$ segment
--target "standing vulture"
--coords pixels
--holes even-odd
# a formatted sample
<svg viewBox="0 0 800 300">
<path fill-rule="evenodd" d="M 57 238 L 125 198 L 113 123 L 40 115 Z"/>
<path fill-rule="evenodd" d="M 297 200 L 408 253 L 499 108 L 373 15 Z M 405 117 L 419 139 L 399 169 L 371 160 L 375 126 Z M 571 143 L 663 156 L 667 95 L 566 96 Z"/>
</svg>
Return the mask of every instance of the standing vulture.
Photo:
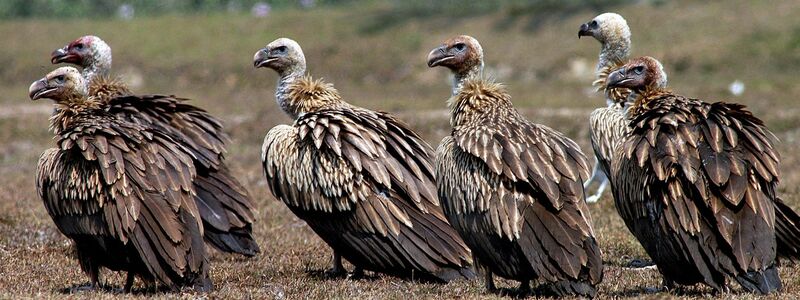
<svg viewBox="0 0 800 300">
<path fill-rule="evenodd" d="M 104 41 L 95 36 L 84 36 L 53 52 L 51 62 L 76 64 L 83 67 L 82 76 L 89 86 L 88 91 L 89 95 L 104 103 L 108 112 L 123 120 L 154 128 L 168 135 L 188 150 L 192 155 L 192 161 L 198 173 L 192 184 L 197 194 L 195 198 L 205 230 L 205 240 L 218 250 L 250 256 L 256 255 L 260 250 L 252 234 L 255 208 L 246 190 L 230 172 L 224 161 L 225 147 L 229 139 L 224 132 L 220 121 L 202 109 L 185 103 L 186 99 L 162 95 L 133 95 L 121 81 L 109 78 L 111 63 L 111 49 Z"/>
<path fill-rule="evenodd" d="M 542 125 L 529 122 L 513 107 L 508 94 L 501 85 L 482 79 L 483 51 L 477 40 L 468 36 L 458 36 L 447 41 L 428 55 L 429 67 L 442 66 L 449 68 L 454 75 L 452 96 L 448 102 L 451 113 L 452 134 L 444 138 L 437 151 L 436 166 L 438 193 L 446 216 L 476 256 L 477 262 L 488 268 L 486 279 L 487 289 L 494 290 L 492 273 L 521 282 L 520 290 L 528 290 L 530 280 L 539 280 L 544 283 L 543 290 L 552 295 L 577 295 L 592 298 L 602 277 L 602 265 L 600 249 L 594 236 L 588 208 L 584 200 L 583 181 L 588 175 L 587 161 L 577 144 L 562 134 Z"/>
<path fill-rule="evenodd" d="M 595 194 L 587 198 L 586 202 L 596 202 L 601 197 L 609 182 L 608 177 L 610 163 L 619 142 L 628 130 L 625 115 L 630 103 L 626 100 L 630 93 L 627 89 L 610 89 L 605 91 L 607 107 L 595 109 L 590 115 L 590 138 L 595 157 L 595 162 L 591 178 L 583 184 L 587 190 L 593 182 L 599 181 L 599 186 Z M 615 13 L 606 13 L 599 15 L 589 22 L 581 25 L 577 36 L 591 36 L 601 43 L 601 48 L 595 74 L 597 79 L 592 83 L 598 90 L 605 89 L 607 76 L 610 72 L 620 67 L 628 60 L 631 44 L 630 37 L 631 33 L 626 21 L 623 17 Z"/>
<path fill-rule="evenodd" d="M 776 266 L 775 212 L 776 188 L 779 176 L 779 155 L 773 147 L 774 135 L 742 105 L 721 102 L 709 103 L 675 94 L 657 86 L 664 72 L 661 63 L 650 57 L 641 57 L 632 60 L 609 76 L 607 84 L 611 88 L 627 88 L 638 94 L 629 112 L 631 131 L 624 139 L 612 163 L 611 182 L 617 208 L 627 226 L 656 264 L 668 288 L 675 283 L 686 285 L 703 283 L 719 291 L 728 290 L 728 279 L 735 279 L 746 291 L 764 294 L 780 291 L 781 283 Z"/>
<path fill-rule="evenodd" d="M 159 282 L 175 289 L 185 287 L 206 291 L 212 288 L 202 236 L 203 226 L 194 199 L 195 192 L 192 182 L 196 174 L 190 152 L 159 129 L 121 119 L 105 110 L 104 104 L 93 97 L 88 97 L 86 83 L 76 69 L 63 66 L 30 85 L 29 94 L 31 99 L 49 98 L 55 101 L 57 111 L 51 119 L 50 127 L 54 132 L 57 147 L 46 150 L 40 158 L 37 170 L 37 190 L 58 229 L 75 243 L 81 268 L 91 278 L 90 288 L 98 287 L 100 267 L 128 273 L 125 290 L 129 292 L 136 276 L 149 283 Z"/>
<path fill-rule="evenodd" d="M 263 165 L 272 194 L 282 201 L 333 249 L 333 267 L 328 274 L 335 276 L 346 274 L 341 262 L 342 256 L 356 267 L 354 275 L 360 276 L 365 269 L 401 277 L 443 282 L 459 278 L 472 278 L 470 251 L 445 219 L 436 196 L 431 147 L 406 125 L 388 113 L 373 111 L 351 105 L 344 101 L 332 85 L 304 76 L 306 68 L 304 55 L 299 45 L 294 40 L 279 38 L 254 54 L 254 66 L 271 68 L 279 74 L 276 97 L 279 107 L 294 120 L 293 125 L 277 125 L 266 135 L 262 150 Z"/>
</svg>

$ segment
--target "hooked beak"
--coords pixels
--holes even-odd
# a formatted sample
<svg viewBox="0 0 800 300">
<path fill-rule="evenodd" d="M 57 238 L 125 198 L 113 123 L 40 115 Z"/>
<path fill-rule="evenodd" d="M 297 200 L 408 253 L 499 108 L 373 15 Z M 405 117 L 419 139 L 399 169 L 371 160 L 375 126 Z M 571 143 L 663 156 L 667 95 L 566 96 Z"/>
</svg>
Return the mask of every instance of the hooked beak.
<svg viewBox="0 0 800 300">
<path fill-rule="evenodd" d="M 47 81 L 43 78 L 32 83 L 29 88 L 29 96 L 31 100 L 37 100 L 41 98 L 45 97 L 52 91 L 56 90 L 56 88 L 52 88 L 47 86 Z"/>
<path fill-rule="evenodd" d="M 271 57 L 269 57 L 269 50 L 265 48 L 258 50 L 254 55 L 253 62 L 255 68 L 258 68 L 267 67 L 268 64 L 276 59 L 277 58 Z"/>
<path fill-rule="evenodd" d="M 607 79 L 607 88 L 612 88 L 623 87 L 623 85 L 631 81 L 631 78 L 627 77 L 625 70 L 625 68 L 623 67 L 611 73 Z"/>
<path fill-rule="evenodd" d="M 438 66 L 447 61 L 454 58 L 454 56 L 447 54 L 446 46 L 441 46 L 435 49 L 430 52 L 428 56 L 427 63 L 428 67 L 434 67 Z"/>
<path fill-rule="evenodd" d="M 590 28 L 588 23 L 584 23 L 583 25 L 582 23 L 579 29 L 578 36 L 579 40 L 581 36 L 592 36 L 593 34 L 592 30 Z"/>
<path fill-rule="evenodd" d="M 51 53 L 51 62 L 52 64 L 56 64 L 65 62 L 70 63 L 77 63 L 77 55 L 69 53 L 66 48 L 65 46 L 64 48 L 60 48 L 55 50 Z"/>
</svg>

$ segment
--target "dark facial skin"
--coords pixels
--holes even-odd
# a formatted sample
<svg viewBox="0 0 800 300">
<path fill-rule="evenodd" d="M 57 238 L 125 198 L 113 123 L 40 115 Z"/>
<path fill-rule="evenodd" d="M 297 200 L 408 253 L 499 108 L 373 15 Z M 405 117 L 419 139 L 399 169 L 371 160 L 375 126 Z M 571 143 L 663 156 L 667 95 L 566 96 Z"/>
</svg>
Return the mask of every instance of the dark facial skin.
<svg viewBox="0 0 800 300">
<path fill-rule="evenodd" d="M 273 69 L 279 72 L 289 67 L 291 63 L 288 46 L 283 45 L 279 45 L 274 47 L 267 47 L 260 50 L 254 56 L 254 68 L 260 68 L 264 67 Z"/>
<path fill-rule="evenodd" d="M 582 24 L 579 29 L 578 36 L 579 38 L 583 36 L 594 36 L 594 32 L 599 29 L 599 25 L 596 20 L 592 20 L 592 21 Z"/>
<path fill-rule="evenodd" d="M 64 47 L 54 50 L 51 54 L 51 64 L 68 63 L 78 65 L 83 65 L 84 56 L 88 54 L 90 46 L 90 42 L 82 38 L 72 42 Z"/>
</svg>

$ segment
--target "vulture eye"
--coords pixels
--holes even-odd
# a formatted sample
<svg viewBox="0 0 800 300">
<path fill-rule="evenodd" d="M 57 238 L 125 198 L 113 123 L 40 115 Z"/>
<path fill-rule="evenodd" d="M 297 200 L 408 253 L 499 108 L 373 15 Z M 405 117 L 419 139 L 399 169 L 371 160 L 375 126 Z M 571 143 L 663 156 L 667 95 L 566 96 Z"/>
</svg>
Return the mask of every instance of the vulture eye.
<svg viewBox="0 0 800 300">
<path fill-rule="evenodd" d="M 286 53 L 287 49 L 287 47 L 285 46 L 280 46 L 276 48 L 275 47 L 276 52 L 281 53 Z"/>
<path fill-rule="evenodd" d="M 74 45 L 74 48 L 78 50 L 82 50 L 84 47 L 84 45 L 79 43 L 79 44 Z"/>
<path fill-rule="evenodd" d="M 598 24 L 596 20 L 592 20 L 589 25 L 590 27 L 594 28 L 598 26 Z"/>
<path fill-rule="evenodd" d="M 644 67 L 642 66 L 638 66 L 634 68 L 633 67 L 633 72 L 638 75 L 641 75 L 643 73 L 644 69 Z"/>
<path fill-rule="evenodd" d="M 59 75 L 55 77 L 54 78 L 57 83 L 63 83 L 65 79 L 65 76 L 63 75 Z"/>
<path fill-rule="evenodd" d="M 465 50 L 466 49 L 466 45 L 463 43 L 459 43 L 455 45 L 454 44 L 454 49 L 455 49 L 460 52 Z"/>
</svg>

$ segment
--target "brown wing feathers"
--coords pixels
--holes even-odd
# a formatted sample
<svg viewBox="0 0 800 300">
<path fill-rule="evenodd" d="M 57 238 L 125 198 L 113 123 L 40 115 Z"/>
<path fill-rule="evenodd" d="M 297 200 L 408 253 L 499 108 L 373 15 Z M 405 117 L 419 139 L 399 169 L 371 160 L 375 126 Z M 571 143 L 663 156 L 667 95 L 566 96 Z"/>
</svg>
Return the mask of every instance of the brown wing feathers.
<svg viewBox="0 0 800 300">
<path fill-rule="evenodd" d="M 430 147 L 404 124 L 386 113 L 371 111 L 346 104 L 330 86 L 306 77 L 293 84 L 290 91 L 292 105 L 305 111 L 292 126 L 282 125 L 272 129 L 265 139 L 263 154 L 265 171 L 274 195 L 283 201 L 338 253 L 355 265 L 367 269 L 404 277 L 412 276 L 441 281 L 474 276 L 468 268 L 470 259 L 469 251 L 445 220 L 435 195 Z"/>
<path fill-rule="evenodd" d="M 199 175 L 194 182 L 197 193 L 196 200 L 206 228 L 206 240 L 218 250 L 252 256 L 261 251 L 252 236 L 252 227 L 254 206 L 246 190 L 230 173 L 224 163 L 225 145 L 229 140 L 218 120 L 200 108 L 183 103 L 186 99 L 161 95 L 146 95 L 142 96 L 124 95 L 106 99 L 111 113 L 116 114 L 132 122 L 153 128 L 165 133 L 182 145 L 191 153 Z"/>
<path fill-rule="evenodd" d="M 168 137 L 140 126 L 104 117 L 93 116 L 89 113 L 78 117 L 69 131 L 60 134 L 58 143 L 62 148 L 47 150 L 40 161 L 38 187 L 47 208 L 61 230 L 68 236 L 75 239 L 80 251 L 91 251 L 81 253 L 82 266 L 93 266 L 87 272 L 95 274 L 100 266 L 131 271 L 147 280 L 155 279 L 167 285 L 194 286 L 200 289 L 210 288 L 204 252 L 201 240 L 202 228 L 193 198 L 192 181 L 195 172 L 189 153 Z M 81 243 L 92 243 L 105 239 L 104 248 L 92 247 Z M 129 260 L 115 263 L 113 258 L 128 255 Z M 137 259 L 141 261 L 146 269 L 136 264 Z M 105 254 L 103 248 L 113 252 Z"/>
<path fill-rule="evenodd" d="M 621 182 L 618 205 L 628 224 L 663 271 L 668 280 L 685 281 L 689 274 L 679 274 L 673 265 L 680 265 L 684 254 L 701 274 L 704 282 L 715 288 L 721 288 L 725 285 L 722 273 L 734 277 L 747 289 L 767 293 L 771 288 L 741 279 L 744 274 L 766 274 L 749 276 L 764 276 L 765 282 L 776 281 L 778 275 L 774 274 L 775 240 L 771 238 L 775 228 L 775 186 L 777 182 L 779 157 L 772 147 L 773 136 L 763 127 L 763 123 L 739 105 L 723 103 L 708 104 L 698 101 L 667 93 L 645 99 L 640 106 L 633 108 L 632 132 L 622 147 L 623 153 L 614 173 L 615 180 L 630 181 L 634 177 L 648 178 L 647 188 L 654 199 L 638 203 L 638 199 L 648 193 L 639 187 Z M 675 253 L 675 259 L 654 252 L 660 242 L 652 240 L 645 231 L 665 230 L 682 242 L 672 251 L 689 251 L 685 254 Z M 636 218 L 660 218 L 663 213 L 665 229 L 646 229 L 637 224 Z M 663 201 L 659 209 L 644 210 L 647 201 Z"/>
<path fill-rule="evenodd" d="M 588 163 L 576 144 L 561 134 L 544 126 L 528 122 L 511 106 L 510 97 L 501 86 L 484 80 L 472 80 L 464 83 L 461 91 L 451 101 L 453 131 L 450 137 L 445 138 L 437 152 L 437 180 L 440 198 L 450 221 L 456 227 L 482 263 L 487 265 L 491 271 L 501 276 L 525 282 L 534 278 L 544 279 L 556 295 L 576 294 L 590 296 L 596 292 L 594 286 L 602 279 L 602 264 L 597 243 L 594 239 L 588 209 L 585 204 L 582 183 L 588 176 Z"/>
</svg>

